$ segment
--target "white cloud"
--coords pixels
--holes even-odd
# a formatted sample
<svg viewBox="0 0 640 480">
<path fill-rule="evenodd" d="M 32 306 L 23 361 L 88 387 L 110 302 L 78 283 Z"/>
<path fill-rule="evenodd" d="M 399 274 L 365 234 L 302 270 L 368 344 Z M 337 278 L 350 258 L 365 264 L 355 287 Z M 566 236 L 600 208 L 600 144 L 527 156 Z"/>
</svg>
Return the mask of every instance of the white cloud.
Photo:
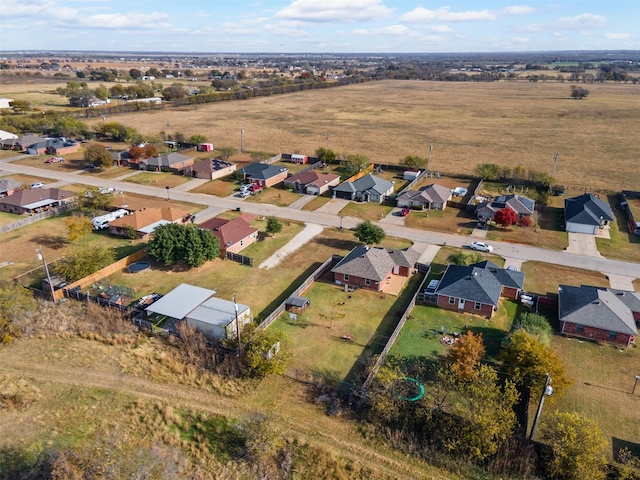
<svg viewBox="0 0 640 480">
<path fill-rule="evenodd" d="M 451 33 L 455 31 L 448 26 L 446 25 L 433 25 L 431 26 L 426 26 L 424 30 L 435 33 Z"/>
<path fill-rule="evenodd" d="M 367 35 L 370 33 L 369 30 L 365 29 L 357 29 L 352 31 L 352 33 L 356 35 Z"/>
<path fill-rule="evenodd" d="M 348 3 L 343 0 L 295 0 L 295 1 L 275 14 L 275 18 L 291 19 L 312 22 L 342 22 L 346 23 L 351 22 L 374 20 L 387 17 L 393 13 L 393 9 L 386 7 L 381 0 L 350 0 Z"/>
<path fill-rule="evenodd" d="M 213 32 L 213 28 L 209 26 L 207 26 L 200 29 L 194 30 L 190 32 L 192 36 L 193 35 L 205 35 L 210 33 Z"/>
<path fill-rule="evenodd" d="M 406 36 L 410 33 L 410 29 L 406 26 L 400 25 L 392 25 L 390 26 L 384 27 L 372 30 L 377 34 L 383 35 L 402 36 Z"/>
<path fill-rule="evenodd" d="M 281 22 L 276 24 L 265 25 L 264 28 L 267 32 L 275 34 L 279 36 L 292 37 L 307 37 L 309 36 L 308 32 L 302 29 L 296 27 L 289 22 Z M 255 29 L 253 31 L 255 34 Z"/>
<path fill-rule="evenodd" d="M 437 21 L 444 22 L 482 21 L 488 21 L 497 19 L 496 13 L 490 10 L 454 12 L 450 11 L 450 7 L 443 7 L 436 10 L 431 10 L 420 7 L 406 13 L 400 17 L 400 21 L 411 22 L 433 22 Z"/>
<path fill-rule="evenodd" d="M 572 17 L 562 17 L 553 22 L 553 25 L 557 27 L 571 29 L 581 29 L 598 27 L 605 26 L 607 19 L 603 16 L 586 13 Z"/>
<path fill-rule="evenodd" d="M 606 39 L 613 40 L 626 40 L 631 38 L 631 35 L 626 33 L 607 33 L 604 35 Z"/>
<path fill-rule="evenodd" d="M 523 45 L 531 43 L 531 39 L 528 37 L 514 37 L 510 39 L 510 42 L 513 44 L 519 45 Z"/>
<path fill-rule="evenodd" d="M 510 16 L 525 15 L 533 13 L 535 11 L 532 7 L 521 5 L 517 6 L 512 6 L 502 9 L 501 13 L 504 15 Z"/>
<path fill-rule="evenodd" d="M 86 17 L 82 16 L 73 20 L 80 24 L 91 28 L 122 29 L 130 28 L 141 29 L 154 29 L 158 27 L 168 28 L 170 24 L 163 22 L 169 18 L 168 14 L 159 13 L 155 13 L 146 14 L 138 12 L 133 12 L 126 14 L 98 14 Z"/>
</svg>

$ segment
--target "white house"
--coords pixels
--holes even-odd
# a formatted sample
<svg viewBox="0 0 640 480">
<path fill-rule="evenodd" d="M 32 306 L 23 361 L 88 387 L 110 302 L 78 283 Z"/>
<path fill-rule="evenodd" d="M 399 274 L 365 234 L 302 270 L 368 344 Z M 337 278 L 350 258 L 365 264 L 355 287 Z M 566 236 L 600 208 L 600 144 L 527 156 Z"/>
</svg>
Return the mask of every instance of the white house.
<svg viewBox="0 0 640 480">
<path fill-rule="evenodd" d="M 7 109 L 12 108 L 10 104 L 15 99 L 5 98 L 0 98 L 0 109 Z"/>
</svg>

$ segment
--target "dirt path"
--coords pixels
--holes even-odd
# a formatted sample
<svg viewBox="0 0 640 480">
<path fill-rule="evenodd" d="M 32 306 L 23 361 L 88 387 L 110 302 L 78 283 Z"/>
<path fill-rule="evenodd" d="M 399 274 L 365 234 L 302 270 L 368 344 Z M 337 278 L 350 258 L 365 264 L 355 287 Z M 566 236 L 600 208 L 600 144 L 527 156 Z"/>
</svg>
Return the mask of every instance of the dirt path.
<svg viewBox="0 0 640 480">
<path fill-rule="evenodd" d="M 2 358 L 3 373 L 42 382 L 52 382 L 72 386 L 105 388 L 131 397 L 165 401 L 192 409 L 229 417 L 240 417 L 255 410 L 251 398 L 228 398 L 212 393 L 185 386 L 161 384 L 141 378 L 83 368 L 76 368 L 62 365 L 30 365 L 23 361 L 14 359 Z M 278 407 L 274 413 L 278 416 L 279 424 L 285 427 L 287 432 L 345 458 L 364 465 L 384 478 L 407 479 L 423 478 L 442 479 L 452 479 L 445 474 L 432 475 L 433 470 L 416 459 L 406 459 L 399 454 L 400 460 L 394 458 L 380 448 L 366 444 L 364 439 L 360 442 L 343 440 L 354 435 L 353 425 L 349 421 L 323 417 L 318 422 L 318 417 L 311 418 L 295 415 L 295 409 L 289 409 L 282 406 L 281 414 Z M 292 399 L 282 398 L 286 402 Z"/>
</svg>

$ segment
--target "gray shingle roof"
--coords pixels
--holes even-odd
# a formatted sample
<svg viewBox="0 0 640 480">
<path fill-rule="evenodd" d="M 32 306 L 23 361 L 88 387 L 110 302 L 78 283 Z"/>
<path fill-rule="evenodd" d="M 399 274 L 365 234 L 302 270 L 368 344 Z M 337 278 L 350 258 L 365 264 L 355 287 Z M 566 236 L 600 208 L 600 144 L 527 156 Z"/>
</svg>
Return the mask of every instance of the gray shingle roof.
<svg viewBox="0 0 640 480">
<path fill-rule="evenodd" d="M 267 180 L 273 177 L 278 175 L 284 171 L 288 171 L 288 169 L 284 167 L 273 166 L 263 163 L 253 163 L 240 170 L 242 174 L 254 179 L 261 180 Z"/>
<path fill-rule="evenodd" d="M 6 178 L 8 179 L 4 179 L 0 180 L 0 193 L 2 193 L 6 192 L 10 190 L 14 190 L 22 186 L 22 183 L 19 182 L 11 178 Z"/>
<path fill-rule="evenodd" d="M 451 197 L 451 190 L 448 188 L 436 183 L 434 183 L 418 190 L 410 190 L 403 193 L 397 197 L 397 200 L 425 201 L 429 203 L 446 203 Z"/>
<path fill-rule="evenodd" d="M 568 322 L 614 332 L 632 335 L 639 335 L 632 311 L 640 312 L 640 296 L 634 292 L 608 289 L 600 287 L 588 286 L 583 285 L 579 287 L 564 285 L 559 285 L 559 315 L 560 321 Z"/>
<path fill-rule="evenodd" d="M 601 226 L 601 220 L 611 221 L 615 220 L 613 214 L 608 204 L 591 193 L 586 193 L 581 196 L 565 199 L 565 222 L 597 226 Z"/>
<path fill-rule="evenodd" d="M 352 182 L 344 182 L 333 190 L 349 192 L 368 192 L 375 193 L 379 195 L 383 195 L 388 191 L 393 188 L 394 184 L 391 182 L 370 174 L 368 174 Z"/>
<path fill-rule="evenodd" d="M 159 167 L 169 167 L 176 164 L 184 162 L 193 158 L 185 155 L 173 152 L 166 155 L 158 156 L 160 157 L 149 158 L 142 161 L 147 165 Z"/>
<path fill-rule="evenodd" d="M 396 265 L 412 268 L 415 264 L 419 254 L 414 249 L 396 250 L 388 250 L 384 248 L 378 247 L 356 246 L 332 270 L 332 272 L 378 281 L 383 281 Z"/>
<path fill-rule="evenodd" d="M 477 209 L 480 210 L 486 208 L 494 212 L 502 209 L 508 207 L 515 211 L 518 214 L 529 215 L 533 213 L 535 208 L 535 201 L 526 197 L 515 194 L 503 195 L 499 196 L 490 202 L 483 202 L 478 205 Z"/>
<path fill-rule="evenodd" d="M 440 295 L 464 299 L 470 301 L 497 306 L 499 301 L 503 286 L 519 289 L 523 289 L 524 281 L 524 273 L 520 272 L 502 269 L 490 261 L 484 261 L 468 266 L 449 265 L 435 293 Z"/>
</svg>

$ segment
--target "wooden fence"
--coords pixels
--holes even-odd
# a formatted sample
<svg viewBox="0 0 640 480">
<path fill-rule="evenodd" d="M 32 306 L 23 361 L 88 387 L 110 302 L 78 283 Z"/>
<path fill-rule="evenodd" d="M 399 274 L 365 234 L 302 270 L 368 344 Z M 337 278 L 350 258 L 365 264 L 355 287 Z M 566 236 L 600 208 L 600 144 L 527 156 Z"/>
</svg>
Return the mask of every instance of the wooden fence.
<svg viewBox="0 0 640 480">
<path fill-rule="evenodd" d="M 230 252 L 226 251 L 225 258 L 239 263 L 245 265 L 247 265 L 253 267 L 254 263 L 254 262 L 253 258 Z"/>
<path fill-rule="evenodd" d="M 368 166 L 363 169 L 359 172 L 348 178 L 346 180 L 342 180 L 342 182 L 352 182 L 366 175 L 373 173 L 374 169 L 374 164 L 369 164 Z"/>
<path fill-rule="evenodd" d="M 391 336 L 389 338 L 383 350 L 378 357 L 369 374 L 363 384 L 363 388 L 368 388 L 380 368 L 384 364 L 387 355 L 399 335 L 411 312 L 415 306 L 418 295 L 422 292 L 425 283 L 428 277 L 429 271 L 427 271 L 417 290 L 399 321 Z"/>
<path fill-rule="evenodd" d="M 302 284 L 293 291 L 289 296 L 295 296 L 300 295 L 309 288 L 311 284 L 317 280 L 320 276 L 342 257 L 338 255 L 334 255 L 330 257 L 308 277 L 304 280 Z M 286 310 L 286 300 L 279 305 L 257 326 L 256 330 L 262 330 L 267 328 Z"/>
<path fill-rule="evenodd" d="M 76 202 L 72 202 L 66 204 L 59 207 L 56 207 L 46 211 L 28 216 L 10 224 L 0 226 L 0 233 L 5 233 L 22 227 L 69 210 L 76 207 Z"/>
</svg>

